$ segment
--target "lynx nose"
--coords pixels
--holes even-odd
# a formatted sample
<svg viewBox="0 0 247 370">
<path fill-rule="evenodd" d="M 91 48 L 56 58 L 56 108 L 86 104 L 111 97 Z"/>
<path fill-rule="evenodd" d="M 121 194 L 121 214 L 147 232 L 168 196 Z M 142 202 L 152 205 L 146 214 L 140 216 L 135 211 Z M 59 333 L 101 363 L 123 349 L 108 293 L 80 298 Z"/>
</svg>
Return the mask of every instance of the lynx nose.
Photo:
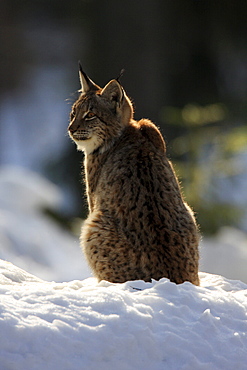
<svg viewBox="0 0 247 370">
<path fill-rule="evenodd" d="M 79 126 L 78 124 L 74 124 L 76 123 L 74 122 L 70 124 L 68 128 L 69 132 L 72 134 L 76 132 L 78 130 Z"/>
</svg>

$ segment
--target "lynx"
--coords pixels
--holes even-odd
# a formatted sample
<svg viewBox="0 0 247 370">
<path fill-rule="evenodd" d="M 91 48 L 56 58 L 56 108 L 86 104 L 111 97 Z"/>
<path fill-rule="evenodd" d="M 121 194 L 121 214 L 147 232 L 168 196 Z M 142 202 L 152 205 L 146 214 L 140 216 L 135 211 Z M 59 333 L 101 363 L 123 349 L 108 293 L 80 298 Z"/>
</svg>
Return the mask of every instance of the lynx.
<svg viewBox="0 0 247 370">
<path fill-rule="evenodd" d="M 148 119 L 134 120 L 132 104 L 118 79 L 111 80 L 104 88 L 100 88 L 85 74 L 80 65 L 79 72 L 81 86 L 80 95 L 72 108 L 68 130 L 70 136 L 76 144 L 78 149 L 84 152 L 85 181 L 89 208 L 89 215 L 82 228 L 80 240 L 87 260 L 95 276 L 100 280 L 120 283 L 131 280 L 151 281 L 165 277 L 178 284 L 187 281 L 199 286 L 198 269 L 198 246 L 199 238 L 198 229 L 192 211 L 182 198 L 178 181 L 171 164 L 167 158 L 165 143 L 158 128 Z"/>
</svg>

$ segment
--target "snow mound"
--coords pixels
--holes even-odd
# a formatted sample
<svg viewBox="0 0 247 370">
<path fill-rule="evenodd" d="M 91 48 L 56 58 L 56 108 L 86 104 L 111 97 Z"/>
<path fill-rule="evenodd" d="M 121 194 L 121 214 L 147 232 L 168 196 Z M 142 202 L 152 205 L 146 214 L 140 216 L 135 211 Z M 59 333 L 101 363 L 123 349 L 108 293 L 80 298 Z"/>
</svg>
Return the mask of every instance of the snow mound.
<svg viewBox="0 0 247 370">
<path fill-rule="evenodd" d="M 123 284 L 114 284 L 103 281 L 99 283 L 92 277 L 82 281 L 77 280 L 64 283 L 47 282 L 35 277 L 7 262 L 0 261 L 0 361 L 2 370 L 44 370 L 64 369 L 69 370 L 84 369 L 119 370 L 140 369 L 144 370 L 183 369 L 222 369 L 246 369 L 247 347 L 247 285 L 239 281 L 231 281 L 219 276 L 200 272 L 201 286 L 197 287 L 187 282 L 177 286 L 166 278 L 150 283 L 139 281 L 127 282 Z"/>
</svg>

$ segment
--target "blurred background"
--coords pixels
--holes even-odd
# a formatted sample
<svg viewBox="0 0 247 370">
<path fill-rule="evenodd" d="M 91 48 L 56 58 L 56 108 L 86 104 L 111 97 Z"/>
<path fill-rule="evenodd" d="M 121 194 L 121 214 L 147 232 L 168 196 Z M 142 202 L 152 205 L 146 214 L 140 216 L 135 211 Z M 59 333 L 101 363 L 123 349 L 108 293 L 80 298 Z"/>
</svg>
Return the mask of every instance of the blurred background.
<svg viewBox="0 0 247 370">
<path fill-rule="evenodd" d="M 71 105 L 77 99 L 79 86 L 77 64 L 79 59 L 87 73 L 100 87 L 117 76 L 122 68 L 126 70 L 121 83 L 134 101 L 136 119 L 149 118 L 159 126 L 167 143 L 167 150 L 182 184 L 184 195 L 196 213 L 203 237 L 201 245 L 201 270 L 224 275 L 229 278 L 247 281 L 247 124 L 247 1 L 180 0 L 105 1 L 99 0 L 0 0 L 0 190 L 0 258 L 5 259 L 45 279 L 59 281 L 84 278 L 90 275 L 79 246 L 78 237 L 81 223 L 87 214 L 86 202 L 82 199 L 84 191 L 80 173 L 83 154 L 78 152 L 67 136 L 68 119 Z"/>
</svg>

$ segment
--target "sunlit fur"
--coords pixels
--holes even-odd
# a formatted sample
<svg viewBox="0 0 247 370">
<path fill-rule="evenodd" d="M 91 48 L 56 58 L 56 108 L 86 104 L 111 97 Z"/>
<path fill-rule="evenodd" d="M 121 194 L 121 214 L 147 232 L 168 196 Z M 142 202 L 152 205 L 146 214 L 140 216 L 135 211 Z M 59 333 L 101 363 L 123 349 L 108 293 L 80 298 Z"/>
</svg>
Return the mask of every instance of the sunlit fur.
<svg viewBox="0 0 247 370">
<path fill-rule="evenodd" d="M 89 215 L 83 226 L 81 236 L 81 244 L 88 262 L 98 280 L 107 280 L 113 282 L 122 282 L 140 279 L 148 281 L 165 277 L 176 283 L 187 281 L 199 285 L 198 270 L 198 252 L 199 234 L 193 212 L 183 200 L 178 182 L 171 164 L 166 156 L 166 146 L 159 130 L 151 121 L 144 119 L 136 122 L 133 118 L 133 108 L 121 85 L 116 80 L 112 80 L 102 89 L 93 83 L 82 71 L 80 77 L 82 85 L 81 95 L 72 108 L 69 134 L 76 144 L 78 149 L 85 152 L 85 178 L 89 211 Z"/>
</svg>

